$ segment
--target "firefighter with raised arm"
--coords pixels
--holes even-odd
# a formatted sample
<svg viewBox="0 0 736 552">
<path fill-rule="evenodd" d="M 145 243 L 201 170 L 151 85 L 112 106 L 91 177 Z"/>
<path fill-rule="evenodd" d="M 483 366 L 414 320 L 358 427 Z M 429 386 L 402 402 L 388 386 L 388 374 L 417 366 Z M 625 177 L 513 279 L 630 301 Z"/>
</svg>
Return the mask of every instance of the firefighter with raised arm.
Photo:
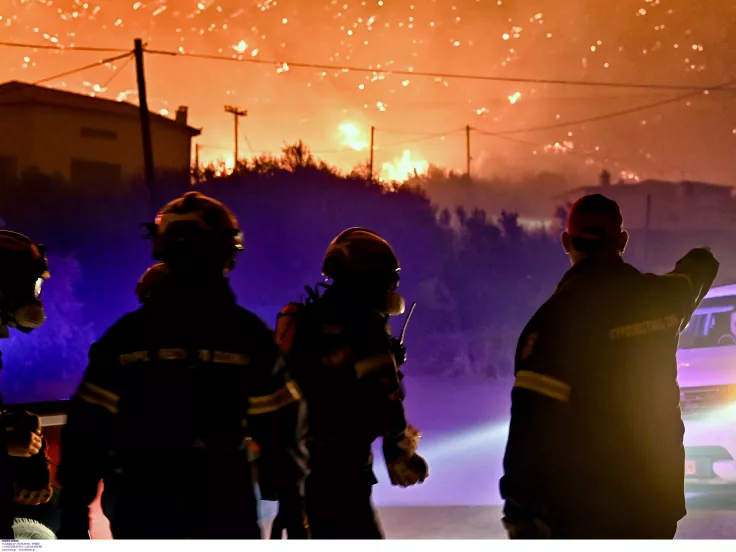
<svg viewBox="0 0 736 552">
<path fill-rule="evenodd" d="M 537 311 L 521 334 L 516 353 L 510 428 L 500 489 L 505 502 L 504 523 L 511 538 L 673 539 L 680 519 L 685 515 L 683 426 L 679 405 L 676 353 L 679 335 L 716 278 L 719 265 L 708 248 L 693 249 L 677 262 L 673 271 L 664 275 L 644 274 L 621 259 L 628 240 L 617 203 L 599 194 L 582 197 L 570 209 L 561 242 L 573 265 L 561 280 L 551 298 Z"/>
<path fill-rule="evenodd" d="M 427 463 L 416 452 L 420 433 L 406 422 L 398 366 L 404 360 L 405 352 L 388 333 L 388 318 L 404 312 L 404 301 L 396 290 L 399 283 L 399 262 L 390 244 L 372 231 L 362 228 L 351 228 L 338 235 L 329 246 L 324 259 L 323 275 L 332 281 L 320 297 L 315 291 L 305 304 L 290 303 L 279 314 L 276 332 L 277 340 L 286 356 L 290 372 L 303 390 L 308 405 L 310 468 L 306 489 L 306 507 L 313 539 L 382 539 L 383 535 L 371 502 L 372 486 L 377 483 L 372 466 L 372 444 L 379 436 L 383 441 L 383 451 L 392 484 L 407 487 L 424 481 L 428 475 Z"/>
<path fill-rule="evenodd" d="M 303 401 L 297 385 L 286 377 L 282 358 L 267 325 L 237 304 L 227 276 L 234 268 L 236 255 L 243 247 L 236 219 L 222 203 L 192 191 L 165 206 L 150 227 L 154 259 L 166 264 L 162 276 L 148 292 L 140 293 L 144 306 L 120 319 L 91 348 L 88 368 L 71 404 L 62 437 L 62 457 L 58 477 L 63 488 L 60 538 L 88 539 L 89 505 L 95 499 L 100 481 L 104 482 L 102 505 L 114 539 L 256 539 L 261 537 L 246 437 L 258 438 L 262 457 L 273 467 L 287 526 L 296 537 L 307 537 L 303 506 L 303 482 L 306 465 L 304 444 L 300 436 Z"/>
<path fill-rule="evenodd" d="M 36 505 L 48 502 L 52 494 L 46 451 L 39 418 L 29 412 L 8 412 L 3 410 L 0 414 L 0 444 L 6 452 L 0 455 L 0 539 L 13 539 L 13 502 L 24 505 Z M 45 310 L 40 297 L 43 281 L 49 278 L 45 246 L 36 244 L 24 234 L 0 229 L 0 338 L 9 338 L 11 328 L 26 334 L 40 327 L 46 320 Z M 0 409 L 4 406 L 0 395 Z M 0 370 L 2 367 L 2 359 L 0 355 Z"/>
</svg>

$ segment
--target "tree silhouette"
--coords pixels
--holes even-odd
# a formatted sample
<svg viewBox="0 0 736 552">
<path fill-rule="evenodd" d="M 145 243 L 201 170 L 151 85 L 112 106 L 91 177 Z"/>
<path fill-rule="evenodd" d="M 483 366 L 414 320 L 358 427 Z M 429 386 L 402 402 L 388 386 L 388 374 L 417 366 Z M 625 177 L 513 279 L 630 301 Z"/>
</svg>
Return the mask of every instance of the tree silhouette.
<svg viewBox="0 0 736 552">
<path fill-rule="evenodd" d="M 241 161 L 236 170 L 226 175 L 222 166 L 211 165 L 198 171 L 196 189 L 222 201 L 234 212 L 245 235 L 245 250 L 229 278 L 241 303 L 256 310 L 271 325 L 284 303 L 305 297 L 304 286 L 322 281 L 321 262 L 328 243 L 343 229 L 361 225 L 377 231 L 394 246 L 402 265 L 400 290 L 409 303 L 417 300 L 419 307 L 406 337 L 412 365 L 406 368 L 415 374 L 467 374 L 476 377 L 505 377 L 513 373 L 511 364 L 518 334 L 539 305 L 550 296 L 569 263 L 555 235 L 524 229 L 516 208 L 496 211 L 467 208 L 437 210 L 424 190 L 443 188 L 469 205 L 478 205 L 464 192 L 483 193 L 488 184 L 466 180 L 464 176 L 432 167 L 425 175 L 415 175 L 406 182 L 385 184 L 371 179 L 368 164 L 360 164 L 345 176 L 317 158 L 302 141 L 284 146 L 280 155 L 266 155 Z M 133 291 L 138 278 L 151 262 L 150 244 L 142 240 L 138 224 L 152 220 L 148 195 L 141 181 L 120 190 L 101 183 L 93 190 L 71 186 L 59 178 L 32 172 L 0 186 L 0 213 L 7 226 L 48 244 L 62 269 L 55 268 L 46 298 L 57 321 L 33 334 L 6 342 L 8 372 L 2 380 L 19 393 L 32 392 L 18 370 L 29 366 L 29 374 L 43 374 L 47 381 L 64 381 L 84 367 L 83 350 L 123 313 L 138 306 Z M 161 205 L 186 190 L 179 175 L 160 175 L 157 199 Z M 675 262 L 684 239 L 661 240 L 652 250 L 668 262 Z M 532 186 L 562 185 L 554 175 L 542 174 L 530 179 Z M 555 217 L 564 222 L 570 205 L 557 207 Z M 724 251 L 718 255 L 733 255 L 730 236 L 724 236 Z M 26 349 L 20 346 L 38 338 L 42 347 Z M 632 238 L 632 259 L 640 241 L 635 234 Z"/>
</svg>

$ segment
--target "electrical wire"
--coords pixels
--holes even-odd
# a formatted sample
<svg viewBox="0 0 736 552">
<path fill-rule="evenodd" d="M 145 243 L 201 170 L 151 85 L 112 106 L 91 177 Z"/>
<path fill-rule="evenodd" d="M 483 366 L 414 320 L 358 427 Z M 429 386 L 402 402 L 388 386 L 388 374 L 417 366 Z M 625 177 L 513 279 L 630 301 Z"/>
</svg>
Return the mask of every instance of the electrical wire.
<svg viewBox="0 0 736 552">
<path fill-rule="evenodd" d="M 131 51 L 126 52 L 126 53 L 116 56 L 104 59 L 92 64 L 87 65 L 42 79 L 34 82 L 33 85 L 38 85 L 64 77 L 68 76 L 93 68 L 115 61 L 125 58 L 131 55 Z"/>
<path fill-rule="evenodd" d="M 526 96 L 514 105 L 514 109 L 540 102 L 573 102 L 577 103 L 590 101 L 607 102 L 625 100 L 651 100 L 671 96 L 671 92 L 661 91 L 659 92 L 637 93 L 599 94 L 558 96 Z M 393 107 L 409 107 L 413 108 L 432 107 L 466 108 L 476 110 L 478 106 L 497 105 L 503 107 L 511 106 L 509 100 L 503 95 L 493 98 L 483 97 L 479 99 L 471 100 L 464 98 L 459 98 L 451 100 L 427 101 L 421 101 L 393 99 L 385 103 Z M 276 102 L 272 101 L 264 102 L 259 108 L 283 109 L 287 106 L 301 109 L 306 105 L 334 104 L 334 99 L 327 96 L 318 96 L 306 101 L 302 99 L 296 101 L 288 100 Z M 361 107 L 366 103 L 364 99 L 347 100 L 348 103 Z M 384 129 L 382 132 L 401 134 L 405 131 Z M 246 101 L 259 102 L 261 98 L 255 97 L 249 97 Z M 729 102 L 732 98 L 727 98 Z"/>
<path fill-rule="evenodd" d="M 626 82 L 587 81 L 582 80 L 506 77 L 485 75 L 436 72 L 335 65 L 292 61 L 281 61 L 207 54 L 161 50 L 156 50 L 145 48 L 144 51 L 154 55 L 228 61 L 257 64 L 280 65 L 286 65 L 290 67 L 340 71 L 345 72 L 360 72 L 394 74 L 399 75 L 429 77 L 445 79 L 478 80 L 500 82 L 534 84 L 545 84 L 579 86 L 661 90 L 695 90 L 700 91 L 709 90 L 723 92 L 736 92 L 736 88 L 725 87 L 711 88 L 700 85 L 665 84 Z M 66 47 L 43 44 L 34 44 L 10 42 L 0 42 L 0 46 L 10 47 L 65 51 L 110 52 L 127 52 L 123 49 L 83 46 Z"/>
<path fill-rule="evenodd" d="M 627 115 L 647 110 L 682 101 L 692 97 L 703 95 L 705 92 L 699 91 L 680 95 L 649 103 L 625 109 L 607 113 L 596 116 L 535 127 L 512 129 L 490 132 L 482 132 L 482 134 L 492 135 L 496 136 L 518 134 L 548 130 L 597 122 L 613 118 Z M 733 79 L 709 89 L 710 90 L 719 90 L 736 83 L 736 79 Z"/>
<path fill-rule="evenodd" d="M 707 87 L 696 85 L 675 85 L 621 82 L 586 81 L 578 80 L 552 79 L 509 77 L 502 77 L 483 75 L 445 73 L 394 69 L 386 69 L 311 63 L 291 61 L 281 61 L 252 58 L 234 57 L 210 54 L 201 54 L 173 51 L 145 49 L 145 53 L 175 57 L 185 57 L 199 59 L 230 61 L 257 64 L 264 64 L 303 68 L 330 70 L 345 72 L 366 72 L 375 74 L 379 73 L 411 76 L 430 77 L 444 79 L 481 80 L 486 81 L 534 84 L 547 84 L 581 86 L 591 86 L 617 88 L 634 88 L 658 90 L 712 90 Z M 736 92 L 736 88 L 732 89 L 723 87 L 718 91 Z"/>
<path fill-rule="evenodd" d="M 499 139 L 519 145 L 533 148 L 535 152 L 539 150 L 545 151 L 547 147 L 546 145 L 542 145 L 509 136 L 501 135 L 497 135 L 493 133 L 484 132 L 476 128 L 471 128 L 471 130 L 487 137 Z M 573 155 L 581 157 L 587 160 L 592 160 L 600 166 L 605 166 L 609 164 L 607 161 L 610 157 L 598 151 L 594 152 L 587 152 L 569 148 L 563 153 L 566 155 Z M 618 162 L 614 159 L 614 163 L 618 164 Z"/>
<path fill-rule="evenodd" d="M 120 75 L 127 65 L 134 59 L 134 55 L 132 53 L 115 71 L 105 83 L 101 85 L 101 88 L 106 89 L 117 76 Z"/>
<path fill-rule="evenodd" d="M 425 132 L 417 132 L 413 131 L 395 130 L 391 129 L 375 128 L 375 132 L 379 132 L 383 134 L 394 134 L 398 135 L 419 136 L 425 136 L 428 134 Z"/>
<path fill-rule="evenodd" d="M 65 47 L 56 45 L 40 44 L 31 44 L 11 42 L 0 42 L 0 47 L 11 47 L 31 49 L 49 50 L 68 51 L 93 52 L 99 52 L 116 53 L 125 52 L 128 50 L 117 48 L 92 47 L 86 46 L 75 46 Z"/>
<path fill-rule="evenodd" d="M 378 146 L 375 148 L 376 150 L 387 149 L 405 145 L 413 144 L 418 143 L 437 138 L 439 138 L 454 134 L 458 132 L 463 132 L 466 130 L 465 129 L 457 129 L 446 132 L 430 134 L 425 135 L 419 138 L 403 140 L 401 141 L 388 144 L 385 146 Z"/>
<path fill-rule="evenodd" d="M 247 136 L 248 135 L 243 135 L 243 137 L 245 141 L 248 148 L 251 152 L 255 152 L 255 151 L 250 142 Z"/>
<path fill-rule="evenodd" d="M 475 132 L 483 136 L 500 139 L 521 145 L 528 146 L 535 148 L 539 148 L 543 147 L 535 143 L 524 140 L 510 137 L 512 136 L 500 135 L 492 132 L 488 132 L 475 128 L 471 127 L 471 131 Z"/>
<path fill-rule="evenodd" d="M 462 128 L 440 133 L 424 134 L 407 132 L 406 134 L 418 135 L 418 137 L 388 144 L 384 146 L 377 145 L 374 149 L 378 151 L 395 147 L 417 143 L 454 134 L 461 131 L 466 131 Z M 368 148 L 364 150 L 358 150 L 352 149 L 346 146 L 345 148 L 328 150 L 309 150 L 313 154 L 363 154 Z M 250 151 L 255 154 L 262 154 L 279 155 L 271 151 L 255 150 L 245 136 L 244 137 Z M 199 148 L 205 148 L 226 151 L 233 149 L 231 148 L 203 144 L 199 144 Z M 376 128 L 376 132 L 387 132 L 381 129 Z"/>
</svg>

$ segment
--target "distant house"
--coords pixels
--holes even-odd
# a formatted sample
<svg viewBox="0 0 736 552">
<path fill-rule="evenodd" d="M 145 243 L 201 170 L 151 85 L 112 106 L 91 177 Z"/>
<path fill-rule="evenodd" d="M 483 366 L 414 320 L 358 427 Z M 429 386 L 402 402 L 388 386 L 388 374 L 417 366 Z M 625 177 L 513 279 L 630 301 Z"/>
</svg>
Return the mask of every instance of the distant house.
<svg viewBox="0 0 736 552">
<path fill-rule="evenodd" d="M 568 191 L 555 197 L 561 204 L 573 202 L 583 195 L 600 193 L 618 202 L 622 212 L 626 228 L 630 230 L 648 229 L 653 230 L 736 230 L 736 201 L 733 197 L 731 186 L 689 181 L 672 182 L 657 180 L 646 180 L 636 183 L 624 183 L 612 184 L 609 172 L 605 171 L 601 175 L 599 185 L 579 188 Z"/>
<path fill-rule="evenodd" d="M 132 104 L 105 99 L 13 81 L 0 85 L 0 179 L 16 176 L 29 168 L 47 174 L 58 174 L 75 184 L 114 185 L 144 176 L 144 167 L 138 107 Z M 151 127 L 155 169 L 161 172 L 189 173 L 191 154 L 191 139 L 202 132 L 187 125 L 187 107 L 179 107 L 174 120 L 151 112 Z"/>
</svg>

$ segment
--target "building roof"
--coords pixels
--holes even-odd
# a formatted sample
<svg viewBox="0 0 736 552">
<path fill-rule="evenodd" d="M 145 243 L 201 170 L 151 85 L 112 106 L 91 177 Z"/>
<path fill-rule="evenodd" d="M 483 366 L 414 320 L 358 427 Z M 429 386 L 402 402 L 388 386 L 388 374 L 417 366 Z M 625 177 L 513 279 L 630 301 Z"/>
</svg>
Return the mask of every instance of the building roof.
<svg viewBox="0 0 736 552">
<path fill-rule="evenodd" d="M 60 106 L 84 110 L 93 110 L 123 117 L 139 117 L 139 107 L 131 103 L 107 99 L 15 81 L 8 81 L 0 85 L 0 105 L 31 103 Z M 151 122 L 172 125 L 188 133 L 193 137 L 201 134 L 201 130 L 179 122 L 156 113 L 150 112 Z"/>
<path fill-rule="evenodd" d="M 691 186 L 699 188 L 729 190 L 733 190 L 734 186 L 692 181 L 682 181 L 676 182 L 652 179 L 648 179 L 637 183 L 625 183 L 613 184 L 609 186 L 593 185 L 580 187 L 568 190 L 553 197 L 552 199 L 561 199 L 568 198 L 572 194 L 579 194 L 604 193 L 609 190 L 621 191 L 619 190 L 635 191 L 672 186 Z"/>
</svg>

